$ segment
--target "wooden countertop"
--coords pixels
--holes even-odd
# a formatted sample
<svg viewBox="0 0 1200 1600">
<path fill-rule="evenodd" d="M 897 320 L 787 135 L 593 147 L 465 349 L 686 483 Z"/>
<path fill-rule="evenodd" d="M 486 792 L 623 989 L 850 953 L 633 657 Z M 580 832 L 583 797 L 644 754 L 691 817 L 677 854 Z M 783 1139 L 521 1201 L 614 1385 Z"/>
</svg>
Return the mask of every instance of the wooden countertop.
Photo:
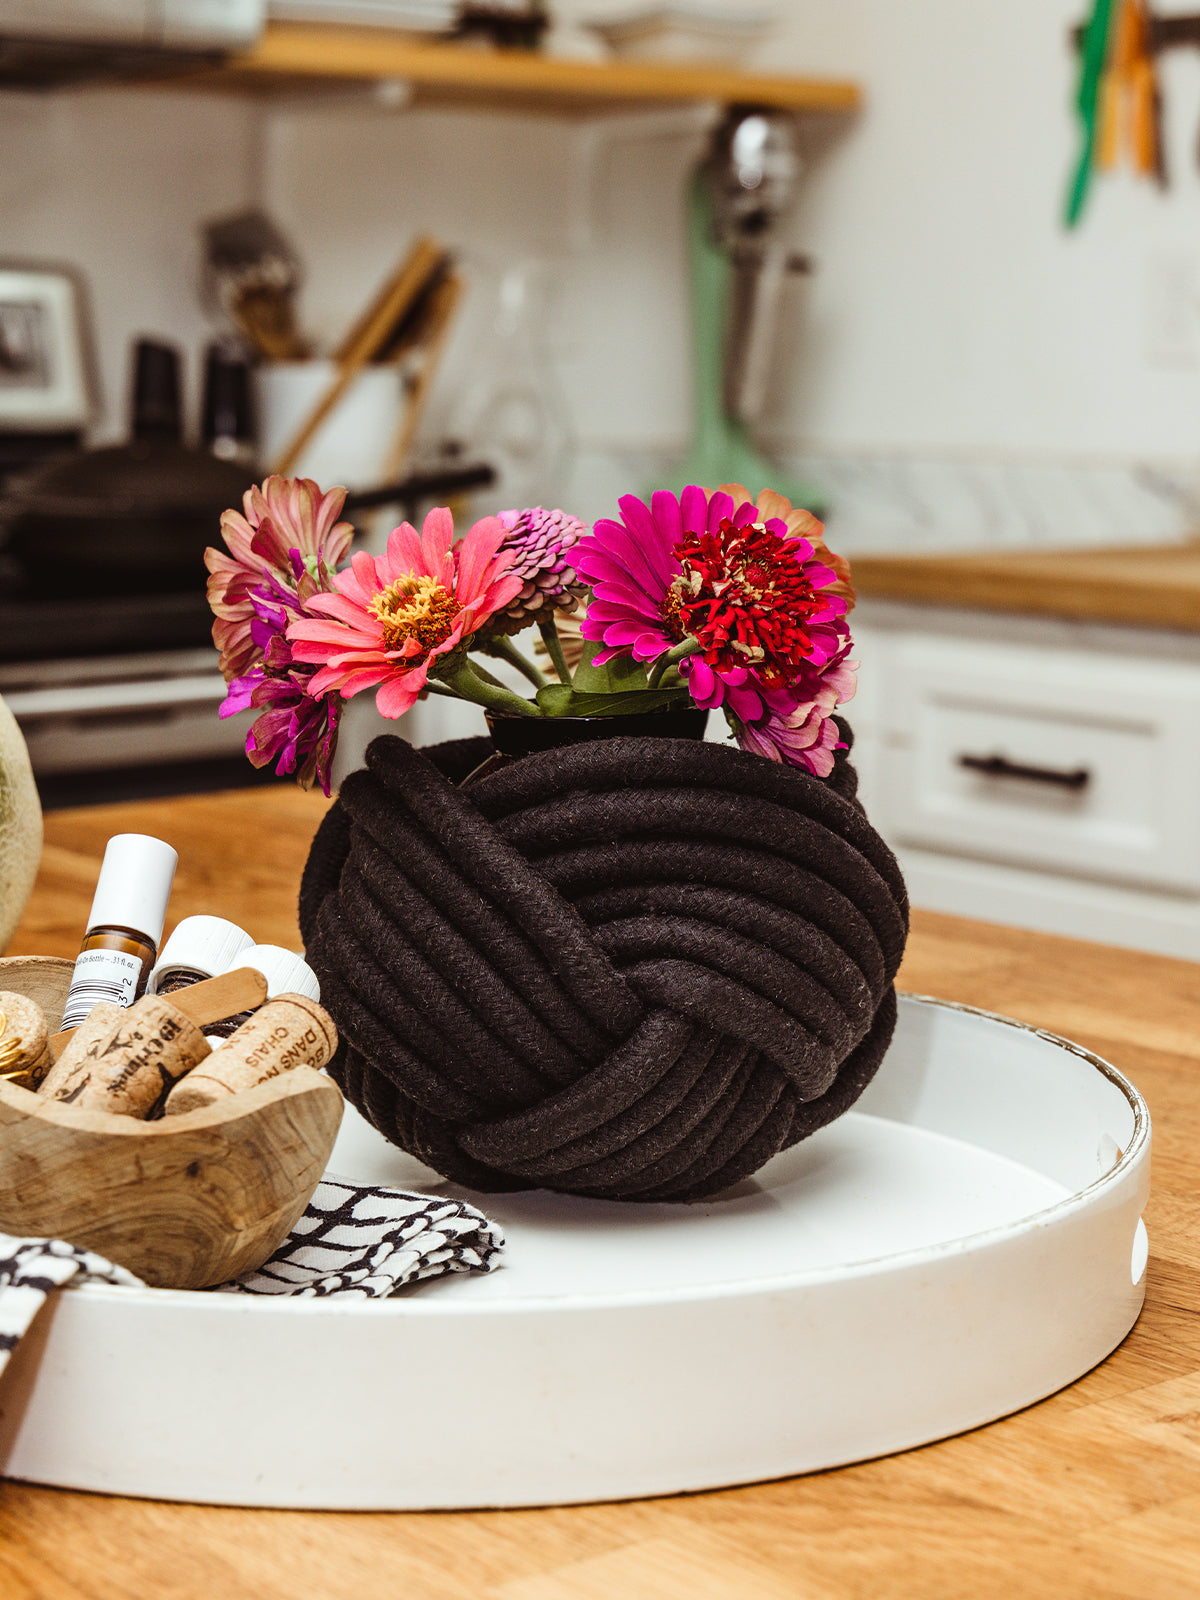
<svg viewBox="0 0 1200 1600">
<path fill-rule="evenodd" d="M 1177 629 L 1200 630 L 1200 544 L 1082 549 L 1012 549 L 916 555 L 890 554 L 860 556 L 852 561 L 854 580 L 860 595 L 934 604 Z"/>
<path fill-rule="evenodd" d="M 1154 1120 L 1154 1189 L 1146 1217 L 1151 1248 L 1146 1308 L 1130 1336 L 1106 1362 L 1068 1389 L 1017 1415 L 971 1433 L 882 1460 L 800 1478 L 718 1492 L 623 1504 L 479 1513 L 303 1513 L 183 1506 L 0 1483 L 0 1595 L 26 1600 L 378 1600 L 828 1600 L 832 1597 L 1059 1600 L 1147 1600 L 1200 1593 L 1200 967 L 1190 964 L 921 912 L 901 974 L 904 988 L 983 1006 L 1067 1034 L 1110 1060 L 1146 1094 Z M 179 847 L 181 860 L 170 920 L 201 910 L 232 915 L 263 941 L 295 943 L 298 875 L 325 801 L 284 788 L 50 813 L 45 850 L 37 891 L 9 953 L 74 954 L 105 839 L 122 829 L 158 833 Z M 146 1351 L 147 1360 L 170 1360 L 170 1351 Z"/>
</svg>

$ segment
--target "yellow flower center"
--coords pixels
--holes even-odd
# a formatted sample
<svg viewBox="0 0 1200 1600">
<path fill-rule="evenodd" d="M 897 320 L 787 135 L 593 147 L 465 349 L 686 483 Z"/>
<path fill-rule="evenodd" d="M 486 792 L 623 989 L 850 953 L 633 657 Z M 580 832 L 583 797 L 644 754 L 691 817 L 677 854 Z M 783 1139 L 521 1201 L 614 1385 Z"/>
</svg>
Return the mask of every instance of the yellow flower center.
<svg viewBox="0 0 1200 1600">
<path fill-rule="evenodd" d="M 370 603 L 369 609 L 380 621 L 385 648 L 390 650 L 401 649 L 411 638 L 420 646 L 420 652 L 407 658 L 408 665 L 422 665 L 433 650 L 447 638 L 462 608 L 452 593 L 431 576 L 410 574 L 386 586 Z"/>
</svg>

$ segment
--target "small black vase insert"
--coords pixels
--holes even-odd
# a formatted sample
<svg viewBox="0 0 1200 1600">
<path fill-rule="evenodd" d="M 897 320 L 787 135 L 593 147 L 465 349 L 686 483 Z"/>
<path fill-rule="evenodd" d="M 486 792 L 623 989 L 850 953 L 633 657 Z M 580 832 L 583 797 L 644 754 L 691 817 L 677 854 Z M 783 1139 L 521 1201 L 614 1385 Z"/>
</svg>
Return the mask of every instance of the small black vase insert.
<svg viewBox="0 0 1200 1600">
<path fill-rule="evenodd" d="M 485 713 L 491 744 L 488 756 L 463 781 L 469 785 L 516 760 L 534 753 L 586 742 L 617 737 L 685 738 L 700 739 L 704 737 L 708 718 L 707 710 L 691 706 L 630 715 L 577 717 L 528 717 L 517 714 L 491 711 Z"/>
</svg>

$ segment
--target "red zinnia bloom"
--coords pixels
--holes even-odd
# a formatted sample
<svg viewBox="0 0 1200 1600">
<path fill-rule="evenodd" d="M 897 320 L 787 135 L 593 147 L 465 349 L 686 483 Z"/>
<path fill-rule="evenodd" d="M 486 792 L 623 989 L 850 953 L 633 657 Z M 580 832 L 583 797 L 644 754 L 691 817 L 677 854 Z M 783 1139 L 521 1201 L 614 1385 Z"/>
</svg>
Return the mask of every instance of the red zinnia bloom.
<svg viewBox="0 0 1200 1600">
<path fill-rule="evenodd" d="M 760 514 L 759 520 L 776 519 L 783 521 L 789 535 L 803 537 L 812 547 L 816 559 L 834 570 L 838 580 L 831 586 L 831 592 L 845 600 L 847 612 L 854 608 L 856 596 L 851 577 L 850 563 L 843 557 L 831 551 L 823 540 L 823 524 L 808 510 L 793 506 L 786 497 L 774 490 L 764 489 L 755 497 L 742 484 L 726 483 L 719 486 L 721 491 L 730 495 L 736 506 L 752 500 Z"/>
<path fill-rule="evenodd" d="M 840 652 L 819 671 L 806 672 L 791 691 L 767 691 L 764 695 L 766 714 L 758 723 L 748 724 L 734 719 L 734 733 L 740 747 L 781 763 L 800 767 L 822 778 L 833 770 L 834 752 L 843 746 L 833 715 L 835 707 L 851 699 L 855 693 L 857 663 L 847 659 L 851 646 L 848 636 Z"/>
</svg>

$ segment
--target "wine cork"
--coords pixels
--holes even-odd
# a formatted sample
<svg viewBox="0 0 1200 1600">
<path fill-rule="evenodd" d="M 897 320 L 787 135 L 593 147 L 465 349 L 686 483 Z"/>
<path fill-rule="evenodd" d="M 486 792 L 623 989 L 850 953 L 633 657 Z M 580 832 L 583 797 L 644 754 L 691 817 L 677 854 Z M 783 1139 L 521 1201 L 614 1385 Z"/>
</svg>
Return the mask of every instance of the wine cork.
<svg viewBox="0 0 1200 1600">
<path fill-rule="evenodd" d="M 95 1005 L 81 1024 L 70 1034 L 56 1059 L 44 1074 L 38 1086 L 38 1092 L 55 1099 L 62 1084 L 74 1080 L 75 1069 L 90 1047 L 97 1041 L 108 1036 L 117 1022 L 125 1013 L 125 1008 L 112 1001 L 101 1001 Z"/>
<path fill-rule="evenodd" d="M 181 1114 L 215 1102 L 299 1066 L 322 1067 L 330 1060 L 338 1044 L 337 1030 L 327 1012 L 315 1002 L 299 994 L 287 994 L 269 1001 L 206 1058 L 202 1069 L 193 1072 L 170 1092 L 163 1115 Z"/>
<path fill-rule="evenodd" d="M 129 1008 L 114 1007 L 117 1017 L 104 1020 L 77 1049 L 74 1036 L 44 1083 L 42 1092 L 54 1100 L 86 1109 L 101 1110 L 144 1119 L 157 1113 L 174 1083 L 210 1052 L 211 1047 L 198 1026 L 166 998 L 147 994 Z M 92 1021 L 90 1014 L 79 1032 Z"/>
<path fill-rule="evenodd" d="M 22 1078 L 36 1083 L 49 1064 L 47 1051 L 48 1027 L 44 1014 L 36 1002 L 17 992 L 0 991 L 0 1075 L 12 1079 Z"/>
</svg>

